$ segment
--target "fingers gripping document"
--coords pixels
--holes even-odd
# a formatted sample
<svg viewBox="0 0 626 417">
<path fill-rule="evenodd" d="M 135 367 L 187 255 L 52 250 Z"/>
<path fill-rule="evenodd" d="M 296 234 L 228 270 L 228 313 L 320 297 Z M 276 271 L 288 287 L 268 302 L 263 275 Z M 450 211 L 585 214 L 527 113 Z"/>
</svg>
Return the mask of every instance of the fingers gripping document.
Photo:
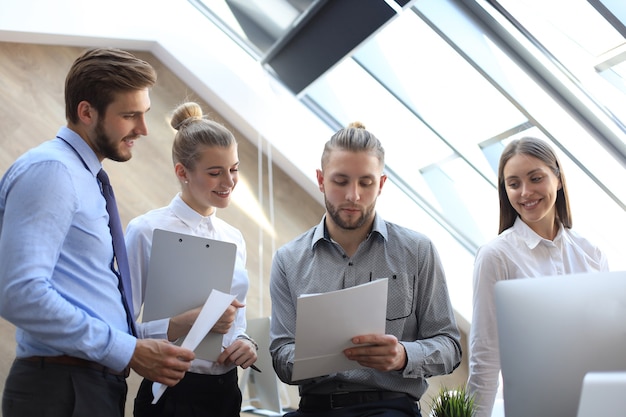
<svg viewBox="0 0 626 417">
<path fill-rule="evenodd" d="M 344 349 L 355 346 L 350 339 L 356 336 L 370 334 L 385 334 L 388 280 L 384 278 L 353 287 L 321 294 L 305 294 L 298 298 L 297 307 L 295 353 L 292 377 L 294 381 L 363 367 L 355 361 L 347 359 L 343 353 Z"/>
<path fill-rule="evenodd" d="M 180 346 L 194 351 L 198 346 L 235 298 L 235 295 L 226 294 L 216 290 L 212 290 L 196 320 Z M 152 387 L 154 398 L 151 404 L 156 404 L 168 386 L 155 382 Z"/>
</svg>

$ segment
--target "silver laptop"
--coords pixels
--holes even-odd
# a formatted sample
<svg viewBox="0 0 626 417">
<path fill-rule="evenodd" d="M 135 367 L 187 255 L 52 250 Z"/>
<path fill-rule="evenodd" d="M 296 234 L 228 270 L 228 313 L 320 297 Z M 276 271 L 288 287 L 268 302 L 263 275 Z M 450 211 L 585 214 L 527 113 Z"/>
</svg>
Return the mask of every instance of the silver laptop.
<svg viewBox="0 0 626 417">
<path fill-rule="evenodd" d="M 584 378 L 589 372 L 626 371 L 626 272 L 581 274 L 551 277 L 519 279 L 498 282 L 495 287 L 496 305 L 505 412 L 506 417 L 573 417 L 577 415 Z"/>
<path fill-rule="evenodd" d="M 626 372 L 589 372 L 585 377 L 583 381 L 583 385 L 577 417 L 623 417 L 626 413 Z"/>
</svg>

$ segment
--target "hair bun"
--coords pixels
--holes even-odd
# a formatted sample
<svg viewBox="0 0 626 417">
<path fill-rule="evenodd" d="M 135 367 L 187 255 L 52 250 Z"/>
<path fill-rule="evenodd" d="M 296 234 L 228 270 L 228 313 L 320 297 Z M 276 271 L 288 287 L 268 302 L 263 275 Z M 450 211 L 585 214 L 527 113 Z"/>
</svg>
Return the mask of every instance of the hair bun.
<svg viewBox="0 0 626 417">
<path fill-rule="evenodd" d="M 348 125 L 348 128 L 363 129 L 365 129 L 365 125 L 362 123 L 358 121 L 354 121 Z"/>
<path fill-rule="evenodd" d="M 187 102 L 180 105 L 174 110 L 170 124 L 175 130 L 179 130 L 184 127 L 196 120 L 201 120 L 203 117 L 203 113 L 202 109 L 198 103 L 192 102 Z"/>
</svg>

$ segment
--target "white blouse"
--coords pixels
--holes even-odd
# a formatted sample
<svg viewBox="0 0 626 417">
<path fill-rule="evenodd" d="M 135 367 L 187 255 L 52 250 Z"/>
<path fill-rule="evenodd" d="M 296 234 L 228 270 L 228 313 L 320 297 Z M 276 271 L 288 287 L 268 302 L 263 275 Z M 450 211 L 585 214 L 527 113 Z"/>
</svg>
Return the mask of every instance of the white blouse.
<svg viewBox="0 0 626 417">
<path fill-rule="evenodd" d="M 168 206 L 150 211 L 131 220 L 127 227 L 125 236 L 132 279 L 133 299 L 134 310 L 137 318 L 144 301 L 152 239 L 154 229 L 160 229 L 234 243 L 237 247 L 237 253 L 232 284 L 231 292 L 240 302 L 245 303 L 249 285 L 248 275 L 246 268 L 246 246 L 242 233 L 236 228 L 216 217 L 215 212 L 209 216 L 202 216 L 186 204 L 178 193 L 172 200 Z M 166 339 L 169 319 L 164 319 L 138 324 L 137 328 L 140 338 L 155 338 Z M 192 361 L 191 372 L 207 374 L 223 374 L 234 368 L 234 364 L 227 366 L 199 359 Z M 224 338 L 224 342 L 227 347 L 240 335 L 245 335 L 246 323 L 246 308 L 239 308 L 234 324 Z"/>
<path fill-rule="evenodd" d="M 499 281 L 518 278 L 563 275 L 576 273 L 608 271 L 608 261 L 600 249 L 570 229 L 561 227 L 553 241 L 541 237 L 518 217 L 513 226 L 503 232 L 493 240 L 480 248 L 475 258 L 473 282 L 473 313 L 469 344 L 470 356 L 469 361 L 470 373 L 468 383 L 468 391 L 475 396 L 478 411 L 475 417 L 490 417 L 499 383 L 500 364 L 494 291 L 495 283 Z"/>
</svg>

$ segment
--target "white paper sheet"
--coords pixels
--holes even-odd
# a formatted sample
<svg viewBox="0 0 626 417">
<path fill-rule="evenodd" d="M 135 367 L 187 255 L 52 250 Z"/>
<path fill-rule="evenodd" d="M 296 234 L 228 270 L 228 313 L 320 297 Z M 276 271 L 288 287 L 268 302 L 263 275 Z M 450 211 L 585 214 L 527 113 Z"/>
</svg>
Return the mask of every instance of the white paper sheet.
<svg viewBox="0 0 626 417">
<path fill-rule="evenodd" d="M 196 320 L 180 346 L 194 351 L 223 314 L 235 298 L 235 295 L 227 294 L 216 290 L 212 290 Z M 152 388 L 154 398 L 151 404 L 156 404 L 168 386 L 154 381 Z"/>
<path fill-rule="evenodd" d="M 357 362 L 347 359 L 343 353 L 344 349 L 355 346 L 350 340 L 356 336 L 370 334 L 385 334 L 388 279 L 384 278 L 365 284 L 327 293 L 308 295 L 298 297 L 296 327 L 295 354 L 292 377 L 293 381 L 324 375 L 346 370 L 362 368 Z"/>
</svg>

